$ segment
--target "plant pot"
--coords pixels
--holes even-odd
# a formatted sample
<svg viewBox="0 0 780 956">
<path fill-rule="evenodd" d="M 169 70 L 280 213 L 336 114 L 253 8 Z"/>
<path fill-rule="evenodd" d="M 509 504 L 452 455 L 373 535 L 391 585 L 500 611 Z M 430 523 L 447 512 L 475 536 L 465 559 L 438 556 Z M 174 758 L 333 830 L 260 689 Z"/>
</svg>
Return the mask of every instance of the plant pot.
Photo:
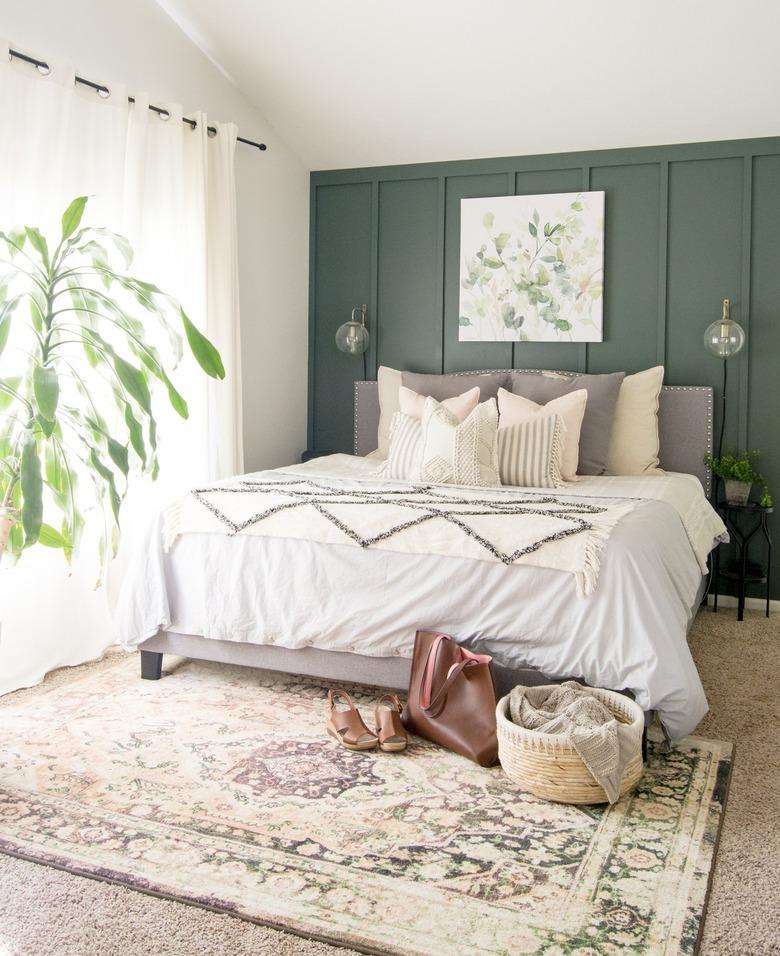
<svg viewBox="0 0 780 956">
<path fill-rule="evenodd" d="M 725 480 L 725 497 L 728 504 L 741 506 L 746 504 L 749 498 L 752 486 L 751 482 L 740 481 L 736 480 Z"/>
</svg>

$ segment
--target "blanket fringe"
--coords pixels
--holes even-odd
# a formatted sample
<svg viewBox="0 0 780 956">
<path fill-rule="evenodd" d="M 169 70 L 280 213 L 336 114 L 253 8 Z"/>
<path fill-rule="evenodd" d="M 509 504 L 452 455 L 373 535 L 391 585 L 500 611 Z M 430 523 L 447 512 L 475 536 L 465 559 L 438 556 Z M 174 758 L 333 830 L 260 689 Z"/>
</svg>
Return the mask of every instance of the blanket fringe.
<svg viewBox="0 0 780 956">
<path fill-rule="evenodd" d="M 162 544 L 163 548 L 166 553 L 170 550 L 174 542 L 180 533 L 184 498 L 180 498 L 162 511 Z"/>
</svg>

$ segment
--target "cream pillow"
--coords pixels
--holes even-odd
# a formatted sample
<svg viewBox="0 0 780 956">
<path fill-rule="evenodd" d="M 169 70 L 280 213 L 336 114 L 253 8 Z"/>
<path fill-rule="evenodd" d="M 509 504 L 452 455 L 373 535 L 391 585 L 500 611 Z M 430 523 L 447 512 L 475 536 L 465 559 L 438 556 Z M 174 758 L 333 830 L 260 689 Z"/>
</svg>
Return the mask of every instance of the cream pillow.
<svg viewBox="0 0 780 956">
<path fill-rule="evenodd" d="M 459 422 L 454 414 L 432 398 L 427 397 L 423 414 L 419 480 L 438 483 L 469 485 L 481 487 L 500 487 L 498 455 L 498 411 L 495 398 L 478 405 L 463 422 Z"/>
<path fill-rule="evenodd" d="M 389 454 L 390 438 L 390 430 L 396 413 L 400 411 L 399 400 L 399 390 L 402 384 L 402 371 L 380 365 L 377 375 L 380 414 L 377 437 L 379 457 L 386 460 Z"/>
<path fill-rule="evenodd" d="M 658 467 L 660 443 L 658 425 L 658 413 L 660 394 L 663 383 L 664 369 L 662 365 L 624 377 L 617 401 L 608 450 L 606 474 L 615 475 L 664 474 L 663 470 Z"/>
<path fill-rule="evenodd" d="M 586 389 L 580 389 L 563 395 L 544 404 L 539 404 L 533 401 L 500 388 L 498 392 L 499 430 L 523 423 L 534 417 L 556 414 L 561 418 L 565 427 L 561 456 L 560 469 L 561 478 L 565 481 L 576 481 L 579 456 L 580 432 L 587 403 L 588 393 Z"/>
<path fill-rule="evenodd" d="M 455 415 L 459 422 L 463 421 L 479 403 L 480 393 L 480 388 L 476 386 L 457 396 L 444 400 L 440 403 Z M 399 389 L 399 409 L 402 414 L 421 420 L 424 412 L 426 397 L 402 385 Z"/>
</svg>

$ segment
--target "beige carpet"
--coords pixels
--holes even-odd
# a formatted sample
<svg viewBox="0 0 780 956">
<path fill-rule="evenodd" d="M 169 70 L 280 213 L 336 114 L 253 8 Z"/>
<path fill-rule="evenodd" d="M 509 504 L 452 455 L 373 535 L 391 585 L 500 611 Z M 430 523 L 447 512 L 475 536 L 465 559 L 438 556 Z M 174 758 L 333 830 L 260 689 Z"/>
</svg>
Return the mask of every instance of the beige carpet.
<svg viewBox="0 0 780 956">
<path fill-rule="evenodd" d="M 780 799 L 777 795 L 780 711 L 774 687 L 780 667 L 780 617 L 767 622 L 753 613 L 743 625 L 735 624 L 732 611 L 717 615 L 701 614 L 694 633 L 694 650 L 714 711 L 700 729 L 702 735 L 736 740 L 738 751 L 702 949 L 705 954 L 758 954 L 780 952 L 775 936 L 780 916 Z M 84 879 L 0 855 L 0 956 L 106 954 L 207 954 L 228 953 L 321 954 L 335 950 L 228 917 L 138 894 L 126 889 Z M 53 676 L 50 681 L 68 680 L 68 671 Z"/>
</svg>

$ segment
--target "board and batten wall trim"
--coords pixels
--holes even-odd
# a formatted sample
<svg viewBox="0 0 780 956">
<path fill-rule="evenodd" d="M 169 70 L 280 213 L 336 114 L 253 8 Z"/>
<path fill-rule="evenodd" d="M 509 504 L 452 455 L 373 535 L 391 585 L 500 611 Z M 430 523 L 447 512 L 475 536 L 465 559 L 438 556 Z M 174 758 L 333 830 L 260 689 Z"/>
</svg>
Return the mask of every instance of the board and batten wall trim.
<svg viewBox="0 0 780 956">
<path fill-rule="evenodd" d="M 370 378 L 381 363 L 428 373 L 511 366 L 601 372 L 666 365 L 666 384 L 714 385 L 719 408 L 721 364 L 703 350 L 703 329 L 719 316 L 721 299 L 731 298 L 733 315 L 748 331 L 747 349 L 729 365 L 729 415 L 724 448 L 762 448 L 762 464 L 776 496 L 780 499 L 780 137 L 313 172 L 311 178 L 309 396 L 309 446 L 320 450 L 351 450 L 352 383 L 362 376 L 362 359 L 338 353 L 333 340 L 337 326 L 348 319 L 352 306 L 366 301 L 371 339 L 366 361 Z M 467 197 L 565 192 L 583 189 L 606 191 L 604 334 L 603 343 L 460 343 L 458 339 L 459 237 L 460 200 Z M 780 597 L 780 574 L 772 593 Z"/>
</svg>

